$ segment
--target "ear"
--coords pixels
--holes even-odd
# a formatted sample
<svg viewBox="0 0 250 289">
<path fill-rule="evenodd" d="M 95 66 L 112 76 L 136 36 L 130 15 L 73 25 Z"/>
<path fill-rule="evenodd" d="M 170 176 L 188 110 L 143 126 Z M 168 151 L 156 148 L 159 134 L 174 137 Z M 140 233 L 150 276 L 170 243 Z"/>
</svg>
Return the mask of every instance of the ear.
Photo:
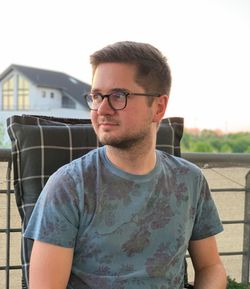
<svg viewBox="0 0 250 289">
<path fill-rule="evenodd" d="M 169 98 L 169 96 L 167 95 L 161 95 L 160 97 L 156 98 L 156 101 L 154 102 L 155 108 L 155 112 L 154 116 L 153 121 L 158 123 L 159 122 L 160 122 L 163 117 L 164 117 L 168 102 Z"/>
</svg>

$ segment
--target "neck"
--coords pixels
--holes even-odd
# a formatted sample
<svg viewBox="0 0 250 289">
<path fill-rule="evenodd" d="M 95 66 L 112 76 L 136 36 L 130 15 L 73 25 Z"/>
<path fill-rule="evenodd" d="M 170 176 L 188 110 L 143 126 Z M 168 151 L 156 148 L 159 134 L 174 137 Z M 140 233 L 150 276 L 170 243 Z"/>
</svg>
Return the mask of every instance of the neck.
<svg viewBox="0 0 250 289">
<path fill-rule="evenodd" d="M 116 166 L 124 171 L 128 173 L 141 175 L 149 173 L 155 167 L 156 161 L 155 143 L 152 143 L 143 147 L 137 148 L 134 147 L 126 150 L 107 145 L 106 147 L 106 151 L 108 159 Z"/>
</svg>

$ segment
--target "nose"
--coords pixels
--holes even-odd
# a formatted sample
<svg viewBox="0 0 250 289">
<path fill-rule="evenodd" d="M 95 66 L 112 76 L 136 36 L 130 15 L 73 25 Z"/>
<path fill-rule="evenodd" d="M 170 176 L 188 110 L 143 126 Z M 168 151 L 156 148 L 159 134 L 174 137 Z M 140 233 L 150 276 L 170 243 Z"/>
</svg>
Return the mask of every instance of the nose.
<svg viewBox="0 0 250 289">
<path fill-rule="evenodd" d="M 101 115 L 114 114 L 115 112 L 115 111 L 110 105 L 108 99 L 108 97 L 105 97 L 101 103 L 97 111 L 98 114 Z"/>
</svg>

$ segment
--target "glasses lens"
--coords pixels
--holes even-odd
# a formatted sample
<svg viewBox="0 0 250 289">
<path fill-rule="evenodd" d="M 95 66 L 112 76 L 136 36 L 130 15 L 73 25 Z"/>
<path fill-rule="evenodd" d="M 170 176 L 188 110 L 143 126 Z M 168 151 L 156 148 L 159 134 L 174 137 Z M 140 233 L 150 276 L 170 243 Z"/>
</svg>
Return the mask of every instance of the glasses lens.
<svg viewBox="0 0 250 289">
<path fill-rule="evenodd" d="M 103 95 L 99 93 L 91 93 L 87 95 L 86 96 L 86 100 L 88 105 L 91 110 L 98 110 L 104 98 L 107 97 L 108 99 L 109 104 L 113 110 L 120 110 L 125 108 L 126 107 L 127 99 L 127 94 L 128 93 L 120 91 L 122 92 L 112 92 L 111 94 Z"/>
<path fill-rule="evenodd" d="M 114 92 L 110 94 L 109 99 L 111 105 L 114 109 L 119 110 L 125 108 L 126 104 L 126 93 L 124 92 Z"/>
<path fill-rule="evenodd" d="M 88 105 L 90 109 L 97 110 L 99 107 L 102 101 L 102 99 L 101 95 L 97 94 L 89 94 L 86 96 L 86 100 Z"/>
</svg>

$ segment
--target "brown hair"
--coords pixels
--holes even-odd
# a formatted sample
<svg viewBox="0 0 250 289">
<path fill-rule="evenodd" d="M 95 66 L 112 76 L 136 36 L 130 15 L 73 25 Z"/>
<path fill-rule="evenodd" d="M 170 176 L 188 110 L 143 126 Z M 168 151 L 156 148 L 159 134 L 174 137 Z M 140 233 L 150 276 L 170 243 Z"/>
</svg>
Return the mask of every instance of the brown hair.
<svg viewBox="0 0 250 289">
<path fill-rule="evenodd" d="M 171 86 L 171 72 L 166 58 L 158 49 L 151 45 L 146 43 L 142 43 L 129 41 L 122 41 L 107 46 L 97 51 L 90 56 L 90 62 L 94 73 L 96 68 L 99 64 L 112 62 L 121 63 L 134 64 L 137 68 L 137 72 L 135 81 L 146 90 L 144 91 L 148 93 L 164 94 L 169 95 Z"/>
</svg>

